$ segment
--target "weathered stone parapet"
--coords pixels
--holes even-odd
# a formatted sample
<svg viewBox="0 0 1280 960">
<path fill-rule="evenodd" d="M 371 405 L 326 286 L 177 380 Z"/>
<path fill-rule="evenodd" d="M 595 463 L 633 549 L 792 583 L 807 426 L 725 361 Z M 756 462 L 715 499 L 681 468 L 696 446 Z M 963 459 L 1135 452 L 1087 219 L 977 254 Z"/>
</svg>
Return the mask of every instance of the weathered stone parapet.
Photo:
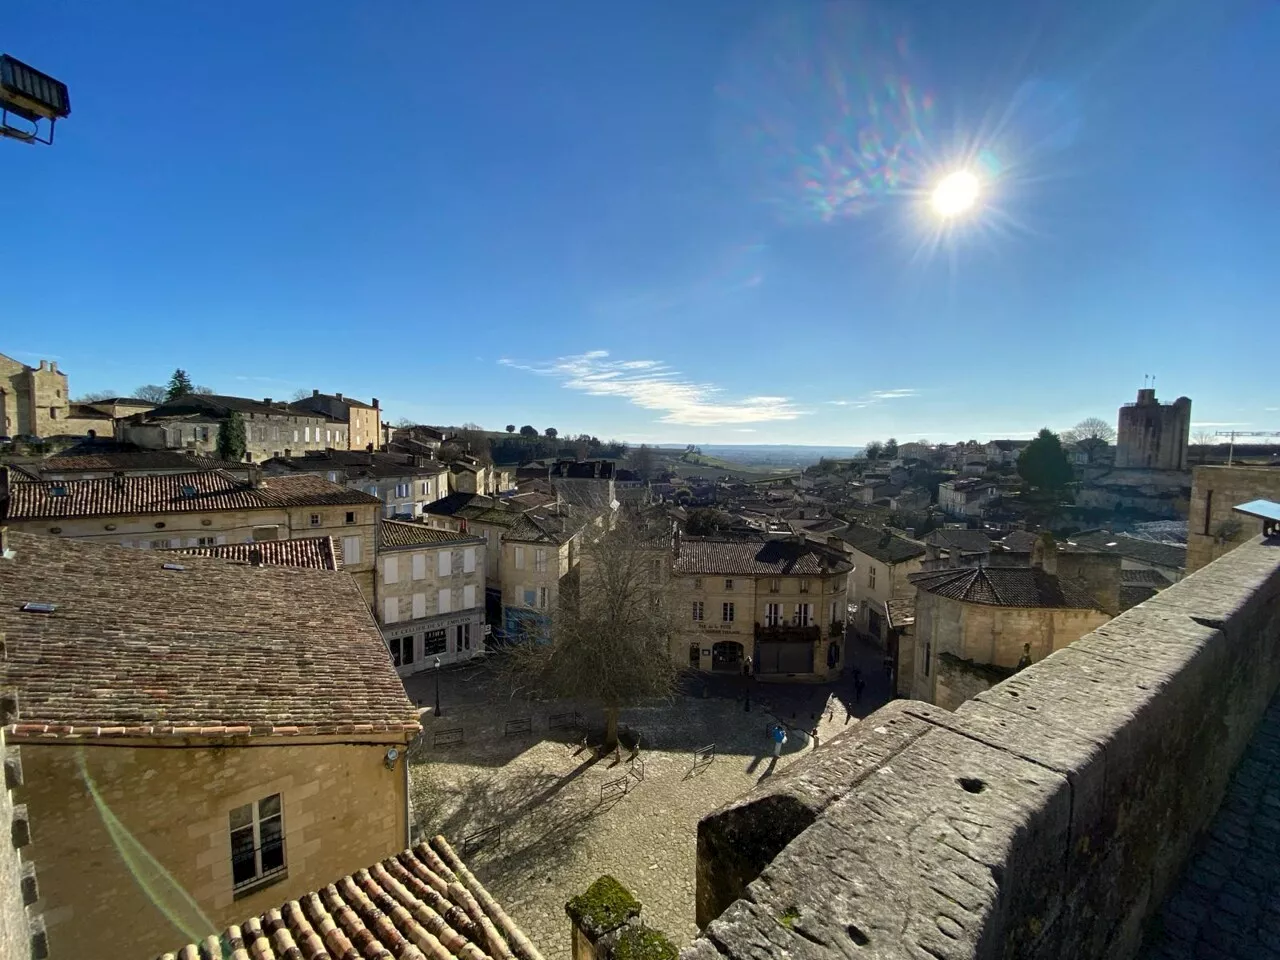
<svg viewBox="0 0 1280 960">
<path fill-rule="evenodd" d="M 815 752 L 811 759 L 704 820 L 699 829 L 698 918 L 705 934 L 681 955 L 688 960 L 774 956 L 1053 960 L 1133 957 L 1148 918 L 1177 877 L 1194 839 L 1215 813 L 1232 769 L 1280 681 L 1280 545 L 1255 540 L 951 712 L 920 703 L 897 701 Z"/>
</svg>

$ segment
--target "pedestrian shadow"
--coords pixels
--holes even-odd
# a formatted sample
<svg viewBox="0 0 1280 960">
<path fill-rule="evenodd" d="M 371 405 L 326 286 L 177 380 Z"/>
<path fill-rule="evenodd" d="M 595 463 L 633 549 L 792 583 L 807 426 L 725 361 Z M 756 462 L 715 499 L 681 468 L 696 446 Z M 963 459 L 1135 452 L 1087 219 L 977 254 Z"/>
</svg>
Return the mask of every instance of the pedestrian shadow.
<svg viewBox="0 0 1280 960">
<path fill-rule="evenodd" d="M 769 763 L 766 769 L 757 780 L 757 783 L 761 783 L 765 780 L 773 775 L 776 769 L 778 761 L 778 756 L 771 756 L 769 759 Z"/>
</svg>

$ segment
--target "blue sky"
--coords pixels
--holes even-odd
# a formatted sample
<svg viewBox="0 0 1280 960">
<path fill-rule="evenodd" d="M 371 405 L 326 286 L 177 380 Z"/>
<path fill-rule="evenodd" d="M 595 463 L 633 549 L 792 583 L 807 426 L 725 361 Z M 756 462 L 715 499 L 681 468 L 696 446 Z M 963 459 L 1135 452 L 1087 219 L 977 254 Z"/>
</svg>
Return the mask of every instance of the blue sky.
<svg viewBox="0 0 1280 960">
<path fill-rule="evenodd" d="M 308 3 L 10 2 L 0 12 L 0 48 L 69 83 L 73 107 L 51 150 L 0 142 L 4 244 L 0 350 L 27 361 L 56 355 L 78 392 L 160 382 L 177 365 L 220 392 L 281 398 L 311 387 L 380 399 L 390 417 L 501 428 L 508 422 L 643 441 L 858 443 L 878 437 L 942 440 L 1024 434 L 1114 412 L 1154 372 L 1161 397 L 1192 396 L 1194 422 L 1280 430 L 1274 352 L 1280 341 L 1280 100 L 1280 5 L 1261 0 L 1008 2 L 716 0 Z M 943 224 L 926 200 L 938 178 L 960 168 L 976 172 L 983 194 L 969 215 Z"/>
</svg>

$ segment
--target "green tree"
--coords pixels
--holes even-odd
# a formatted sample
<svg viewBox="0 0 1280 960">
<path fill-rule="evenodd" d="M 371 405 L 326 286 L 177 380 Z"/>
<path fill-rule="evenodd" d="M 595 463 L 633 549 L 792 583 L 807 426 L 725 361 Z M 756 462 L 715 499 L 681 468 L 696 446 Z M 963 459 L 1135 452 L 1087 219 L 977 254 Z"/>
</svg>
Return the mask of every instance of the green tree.
<svg viewBox="0 0 1280 960">
<path fill-rule="evenodd" d="M 885 443 L 883 447 L 883 456 L 887 459 L 892 459 L 897 457 L 898 451 L 898 442 L 896 438 L 890 437 Z"/>
<path fill-rule="evenodd" d="M 544 432 L 546 437 L 549 439 L 554 440 L 558 437 L 558 432 L 556 428 L 552 427 L 547 427 Z"/>
<path fill-rule="evenodd" d="M 1066 489 L 1073 479 L 1073 473 L 1058 435 L 1043 427 L 1038 435 L 1023 450 L 1018 460 L 1018 472 L 1027 486 L 1046 495 L 1057 495 Z"/>
<path fill-rule="evenodd" d="M 196 388 L 185 370 L 179 368 L 174 371 L 171 377 L 166 390 L 166 402 L 194 393 Z"/>
<path fill-rule="evenodd" d="M 538 437 L 538 432 L 536 428 L 530 425 L 525 425 L 520 428 L 519 432 L 521 436 L 531 440 Z"/>
<path fill-rule="evenodd" d="M 513 424 L 509 424 L 504 428 L 508 434 L 513 434 L 516 430 L 516 426 Z"/>
<path fill-rule="evenodd" d="M 650 480 L 654 471 L 655 463 L 652 449 L 642 443 L 641 446 L 631 453 L 629 460 L 630 467 L 644 480 Z"/>
<path fill-rule="evenodd" d="M 691 536 L 708 536 L 713 535 L 732 526 L 733 522 L 733 517 L 725 511 L 709 507 L 703 507 L 690 510 L 685 527 L 685 532 Z"/>
<path fill-rule="evenodd" d="M 873 441 L 865 445 L 864 454 L 868 460 L 878 460 L 883 452 L 883 445 L 878 441 Z"/>
<path fill-rule="evenodd" d="M 247 440 L 246 427 L 242 415 L 237 411 L 232 411 L 221 426 L 218 436 L 217 453 L 220 459 L 228 461 L 239 462 L 244 460 L 247 448 Z"/>
</svg>

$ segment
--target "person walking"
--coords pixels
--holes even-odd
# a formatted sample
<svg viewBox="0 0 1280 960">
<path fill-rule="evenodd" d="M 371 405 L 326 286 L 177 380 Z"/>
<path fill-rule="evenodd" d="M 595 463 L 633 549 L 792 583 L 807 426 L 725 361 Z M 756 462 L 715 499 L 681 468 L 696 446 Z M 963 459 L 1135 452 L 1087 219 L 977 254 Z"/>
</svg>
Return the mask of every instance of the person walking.
<svg viewBox="0 0 1280 960">
<path fill-rule="evenodd" d="M 773 728 L 774 754 L 775 759 L 779 757 L 783 746 L 787 741 L 787 735 L 784 726 L 780 723 L 776 723 Z"/>
</svg>

